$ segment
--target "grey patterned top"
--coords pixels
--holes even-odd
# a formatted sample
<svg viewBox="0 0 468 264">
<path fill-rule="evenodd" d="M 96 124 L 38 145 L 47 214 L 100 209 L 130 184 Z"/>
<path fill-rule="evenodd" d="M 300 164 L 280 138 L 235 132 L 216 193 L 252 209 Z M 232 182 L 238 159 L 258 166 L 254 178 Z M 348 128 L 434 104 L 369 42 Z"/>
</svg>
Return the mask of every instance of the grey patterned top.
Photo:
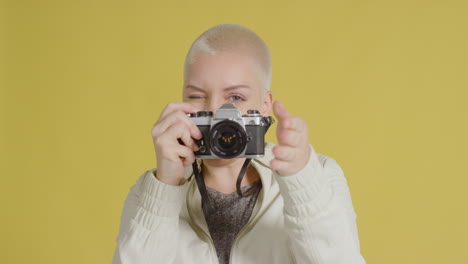
<svg viewBox="0 0 468 264">
<path fill-rule="evenodd" d="M 259 180 L 249 185 L 241 188 L 243 194 L 248 194 L 244 197 L 241 197 L 235 192 L 229 194 L 225 194 L 213 189 L 207 187 L 208 195 L 214 210 L 208 214 L 205 210 L 205 218 L 207 222 L 209 230 L 215 246 L 218 258 L 220 264 L 229 264 L 230 254 L 231 248 L 237 235 L 249 220 L 251 215 L 259 193 L 262 187 L 260 179 Z"/>
</svg>

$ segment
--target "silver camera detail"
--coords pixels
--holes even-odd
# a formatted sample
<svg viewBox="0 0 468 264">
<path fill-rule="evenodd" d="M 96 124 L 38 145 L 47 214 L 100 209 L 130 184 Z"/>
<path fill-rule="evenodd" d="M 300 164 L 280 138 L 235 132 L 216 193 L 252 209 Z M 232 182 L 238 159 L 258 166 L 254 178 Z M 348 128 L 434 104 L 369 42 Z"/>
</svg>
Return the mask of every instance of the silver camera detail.
<svg viewBox="0 0 468 264">
<path fill-rule="evenodd" d="M 199 129 L 202 134 L 202 138 L 194 142 L 200 147 L 198 151 L 194 152 L 196 158 L 203 159 L 210 159 L 251 158 L 259 158 L 264 156 L 265 142 L 264 136 L 270 126 L 275 120 L 271 117 L 263 117 L 258 110 L 248 110 L 247 115 L 242 115 L 239 109 L 236 108 L 234 104 L 223 104 L 214 114 L 210 111 L 200 111 L 195 113 L 187 114 L 190 118 Z"/>
</svg>

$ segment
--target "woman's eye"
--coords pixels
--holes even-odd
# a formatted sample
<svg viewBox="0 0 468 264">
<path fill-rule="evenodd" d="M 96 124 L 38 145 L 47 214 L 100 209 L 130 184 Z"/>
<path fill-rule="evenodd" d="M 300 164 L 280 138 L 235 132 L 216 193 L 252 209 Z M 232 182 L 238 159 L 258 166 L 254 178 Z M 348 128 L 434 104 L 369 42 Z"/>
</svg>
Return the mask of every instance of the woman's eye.
<svg viewBox="0 0 468 264">
<path fill-rule="evenodd" d="M 245 101 L 245 99 L 238 95 L 232 95 L 231 97 L 230 95 L 230 100 L 233 101 Z"/>
<path fill-rule="evenodd" d="M 200 99 L 204 97 L 201 95 L 191 95 L 187 97 L 190 99 Z"/>
</svg>

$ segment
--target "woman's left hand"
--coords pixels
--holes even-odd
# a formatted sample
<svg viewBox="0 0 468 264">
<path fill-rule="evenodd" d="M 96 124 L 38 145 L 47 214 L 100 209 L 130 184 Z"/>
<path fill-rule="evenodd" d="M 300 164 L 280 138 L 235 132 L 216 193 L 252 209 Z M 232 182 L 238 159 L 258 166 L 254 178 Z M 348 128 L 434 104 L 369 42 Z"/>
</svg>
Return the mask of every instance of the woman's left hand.
<svg viewBox="0 0 468 264">
<path fill-rule="evenodd" d="M 301 117 L 291 116 L 282 103 L 278 101 L 276 101 L 273 106 L 273 110 L 278 120 L 277 131 L 276 131 L 278 143 L 273 149 L 273 153 L 275 157 L 270 163 L 270 167 L 280 175 L 285 176 L 293 175 L 303 169 L 307 163 L 311 154 L 311 151 L 308 140 L 308 130 L 306 122 Z"/>
</svg>

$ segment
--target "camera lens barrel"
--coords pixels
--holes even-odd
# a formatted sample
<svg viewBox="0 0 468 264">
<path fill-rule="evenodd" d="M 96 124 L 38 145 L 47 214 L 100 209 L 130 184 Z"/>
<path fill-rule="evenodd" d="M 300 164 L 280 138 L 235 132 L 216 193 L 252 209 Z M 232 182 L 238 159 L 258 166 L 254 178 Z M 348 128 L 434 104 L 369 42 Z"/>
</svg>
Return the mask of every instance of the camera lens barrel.
<svg viewBox="0 0 468 264">
<path fill-rule="evenodd" d="M 242 154 L 246 148 L 247 140 L 247 136 L 245 130 L 239 123 L 228 120 L 224 120 L 214 125 L 211 130 L 209 134 L 210 147 L 213 154 L 221 158 L 227 159 L 231 158 L 235 158 Z"/>
</svg>

